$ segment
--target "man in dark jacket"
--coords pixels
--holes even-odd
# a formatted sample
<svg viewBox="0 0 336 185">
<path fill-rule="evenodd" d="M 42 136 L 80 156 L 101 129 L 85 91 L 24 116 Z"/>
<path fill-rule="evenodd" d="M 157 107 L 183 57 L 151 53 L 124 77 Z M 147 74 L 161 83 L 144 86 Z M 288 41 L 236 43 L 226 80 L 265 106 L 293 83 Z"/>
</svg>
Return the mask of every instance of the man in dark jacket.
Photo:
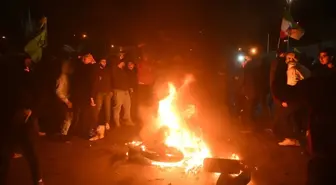
<svg viewBox="0 0 336 185">
<path fill-rule="evenodd" d="M 127 64 L 128 72 L 129 72 L 130 86 L 131 87 L 130 92 L 132 105 L 131 108 L 131 116 L 135 121 L 139 121 L 138 118 L 138 111 L 139 101 L 138 92 L 139 94 L 138 87 L 138 72 L 135 64 L 133 61 L 129 61 Z"/>
<path fill-rule="evenodd" d="M 309 108 L 309 123 L 307 135 L 308 137 L 309 149 L 311 156 L 311 158 L 308 164 L 308 178 L 307 185 L 334 184 L 334 168 L 336 165 L 335 153 L 336 155 L 336 142 L 334 138 L 334 132 L 336 129 L 336 118 L 335 114 L 336 110 L 336 85 L 335 87 L 336 79 L 336 73 L 330 73 L 332 74 L 313 77 L 299 82 L 296 86 L 289 86 L 283 81 L 277 80 L 275 87 L 276 88 L 275 95 L 280 98 L 282 102 L 293 102 L 305 107 Z"/>
<path fill-rule="evenodd" d="M 125 121 L 126 125 L 134 125 L 131 118 L 131 101 L 130 92 L 131 88 L 130 79 L 129 73 L 126 68 L 126 64 L 124 60 L 123 59 L 117 61 L 115 66 L 113 66 L 113 73 L 112 71 L 113 77 L 112 76 L 113 82 L 112 81 L 113 86 L 113 96 L 114 100 L 113 113 L 113 118 L 116 125 L 116 127 L 120 127 L 120 114 L 122 106 L 124 108 L 124 112 L 123 119 Z"/>
<path fill-rule="evenodd" d="M 9 101 L 6 118 L 4 121 L 6 126 L 1 129 L 6 129 L 6 133 L 2 136 L 5 138 L 0 140 L 7 142 L 1 143 L 0 179 L 0 184 L 6 184 L 7 173 L 8 171 L 13 147 L 20 146 L 29 164 L 31 171 L 34 185 L 39 185 L 43 184 L 42 178 L 39 165 L 36 148 L 36 142 L 38 135 L 35 126 L 37 118 L 36 119 L 35 113 L 37 101 L 35 92 L 33 75 L 28 65 L 8 65 L 6 69 L 7 74 L 5 78 L 5 83 L 7 84 L 8 92 L 6 97 Z"/>
<path fill-rule="evenodd" d="M 112 80 L 111 76 L 111 72 L 110 68 L 107 67 L 107 63 L 106 59 L 101 59 L 98 65 L 95 69 L 93 76 L 93 87 L 91 97 L 91 106 L 95 107 L 94 119 L 93 124 L 91 128 L 93 129 L 97 129 L 97 134 L 89 140 L 93 141 L 104 138 L 105 129 L 108 130 L 110 129 L 111 106 L 111 99 L 113 94 L 111 84 L 112 86 L 111 80 Z M 102 125 L 98 123 L 99 119 L 99 114 L 103 105 L 104 103 L 104 114 L 105 118 L 104 120 L 104 124 Z"/>
<path fill-rule="evenodd" d="M 335 62 L 334 54 L 331 50 L 331 49 L 328 48 L 321 51 L 320 50 L 319 57 L 319 63 L 315 65 L 312 71 L 312 75 L 313 77 L 320 76 L 327 76 L 331 74 L 332 73 L 336 73 L 336 70 L 334 62 Z"/>
<path fill-rule="evenodd" d="M 335 157 L 336 151 L 336 142 L 334 138 L 336 127 L 336 118 L 335 114 L 336 110 L 336 96 L 335 98 L 336 89 L 335 85 L 336 81 L 336 74 L 330 74 L 332 75 L 312 78 L 300 82 L 297 87 L 295 87 L 289 91 L 292 96 L 289 96 L 292 100 L 302 104 L 310 109 L 309 119 L 310 121 L 308 135 L 309 150 L 311 154 L 311 158 L 308 164 L 308 185 L 335 184 L 334 179 L 334 169 L 336 165 L 336 161 Z"/>
<path fill-rule="evenodd" d="M 72 97 L 73 100 L 74 114 L 75 119 L 73 123 L 70 128 L 69 133 L 71 135 L 76 132 L 85 137 L 93 137 L 94 133 L 90 128 L 92 119 L 91 104 L 92 80 L 92 71 L 94 66 L 93 63 L 93 58 L 91 54 L 87 54 L 82 57 L 81 60 L 76 63 L 73 77 L 74 77 L 72 92 L 73 96 Z"/>
<path fill-rule="evenodd" d="M 261 95 L 260 88 L 260 80 L 258 75 L 260 75 L 257 73 L 260 73 L 259 68 L 257 61 L 248 56 L 246 56 L 246 60 L 243 64 L 244 72 L 243 87 L 242 92 L 245 98 L 244 101 L 243 115 L 242 118 L 244 125 L 251 128 L 257 126 L 255 123 L 255 113 L 258 103 L 260 103 L 260 93 Z"/>
</svg>

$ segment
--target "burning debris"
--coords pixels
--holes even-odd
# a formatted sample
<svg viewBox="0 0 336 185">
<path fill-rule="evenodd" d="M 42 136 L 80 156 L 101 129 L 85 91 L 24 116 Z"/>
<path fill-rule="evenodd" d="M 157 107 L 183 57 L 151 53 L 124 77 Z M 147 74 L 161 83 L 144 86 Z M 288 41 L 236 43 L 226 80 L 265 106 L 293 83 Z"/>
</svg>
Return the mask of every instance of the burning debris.
<svg viewBox="0 0 336 185">
<path fill-rule="evenodd" d="M 169 82 L 169 94 L 159 102 L 158 112 L 155 124 L 157 125 L 157 134 L 152 136 L 154 138 L 152 142 L 133 141 L 126 144 L 129 150 L 127 154 L 129 159 L 140 157 L 146 161 L 146 163 L 163 168 L 169 168 L 171 167 L 183 169 L 186 174 L 198 174 L 202 171 L 222 174 L 219 179 L 223 179 L 224 177 L 230 177 L 235 179 L 241 176 L 245 169 L 239 160 L 239 156 L 233 155 L 231 160 L 214 159 L 207 145 L 204 141 L 200 133 L 192 130 L 189 126 L 188 120 L 192 117 L 196 109 L 195 105 L 182 106 L 188 110 L 181 109 L 178 105 L 180 104 L 179 100 L 183 98 L 178 96 L 178 92 L 173 84 Z M 180 89 L 186 86 L 191 82 L 189 78 L 187 79 Z"/>
</svg>

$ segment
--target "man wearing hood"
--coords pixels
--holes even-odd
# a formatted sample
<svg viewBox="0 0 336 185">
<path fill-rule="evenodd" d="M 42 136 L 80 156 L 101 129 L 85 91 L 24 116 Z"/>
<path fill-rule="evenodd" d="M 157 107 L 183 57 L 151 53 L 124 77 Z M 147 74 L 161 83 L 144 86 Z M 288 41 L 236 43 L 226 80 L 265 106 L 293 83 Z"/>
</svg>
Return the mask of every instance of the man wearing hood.
<svg viewBox="0 0 336 185">
<path fill-rule="evenodd" d="M 130 98 L 131 85 L 129 73 L 128 73 L 125 60 L 123 59 L 125 58 L 121 55 L 119 59 L 113 67 L 112 77 L 113 101 L 114 99 L 113 113 L 113 117 L 115 124 L 116 127 L 120 127 L 120 114 L 122 106 L 124 108 L 124 112 L 123 119 L 124 120 L 126 125 L 134 126 L 132 125 L 134 125 L 131 118 L 131 96 Z"/>
</svg>

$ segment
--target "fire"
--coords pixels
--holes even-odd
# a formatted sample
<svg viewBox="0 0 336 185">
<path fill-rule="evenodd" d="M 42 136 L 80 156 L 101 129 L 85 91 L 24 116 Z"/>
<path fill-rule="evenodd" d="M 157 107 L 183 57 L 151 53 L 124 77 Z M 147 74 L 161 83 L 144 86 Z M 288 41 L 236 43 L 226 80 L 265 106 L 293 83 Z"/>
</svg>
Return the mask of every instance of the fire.
<svg viewBox="0 0 336 185">
<path fill-rule="evenodd" d="M 180 97 L 177 89 L 172 83 L 168 83 L 168 94 L 166 97 L 159 101 L 158 113 L 156 119 L 157 128 L 165 128 L 165 134 L 163 138 L 164 145 L 170 147 L 175 148 L 182 152 L 184 157 L 181 161 L 177 162 L 163 162 L 151 161 L 152 165 L 155 165 L 161 167 L 178 167 L 183 169 L 187 173 L 193 173 L 195 174 L 201 171 L 203 166 L 203 162 L 205 158 L 211 158 L 212 156 L 210 149 L 204 141 L 201 134 L 190 128 L 187 122 L 196 112 L 196 105 L 189 105 L 183 110 L 178 106 L 182 97 Z M 134 141 L 128 144 L 135 146 L 141 146 L 141 151 L 146 151 L 147 149 L 145 145 L 141 142 Z M 185 79 L 185 83 L 180 87 L 183 88 L 194 80 L 190 77 Z M 234 154 L 228 158 L 239 160 L 239 157 L 235 154 Z M 166 154 L 167 157 L 171 154 Z"/>
<path fill-rule="evenodd" d="M 167 146 L 176 148 L 181 151 L 184 155 L 184 159 L 180 162 L 176 163 L 171 163 L 153 162 L 154 165 L 165 166 L 169 167 L 174 166 L 183 167 L 186 172 L 197 171 L 202 166 L 204 158 L 211 157 L 211 153 L 208 147 L 201 137 L 194 132 L 189 129 L 185 119 L 192 117 L 195 112 L 195 106 L 190 104 L 186 110 L 180 110 L 177 105 L 176 100 L 177 102 L 178 94 L 175 86 L 171 83 L 168 84 L 169 90 L 168 96 L 159 102 L 157 124 L 159 124 L 159 127 L 164 127 L 168 128 L 164 142 Z M 188 79 L 184 85 L 192 81 Z"/>
</svg>

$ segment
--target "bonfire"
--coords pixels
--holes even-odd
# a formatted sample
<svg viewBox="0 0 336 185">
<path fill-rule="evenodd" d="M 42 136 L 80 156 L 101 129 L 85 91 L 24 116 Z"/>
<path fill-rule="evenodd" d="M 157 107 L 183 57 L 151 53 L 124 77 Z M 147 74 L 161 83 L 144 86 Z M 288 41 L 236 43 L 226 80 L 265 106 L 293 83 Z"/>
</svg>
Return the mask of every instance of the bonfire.
<svg viewBox="0 0 336 185">
<path fill-rule="evenodd" d="M 211 152 L 202 135 L 202 132 L 197 132 L 194 128 L 196 127 L 191 127 L 188 120 L 193 117 L 196 111 L 196 105 L 190 104 L 184 107 L 184 111 L 179 105 L 178 101 L 184 98 L 180 96 L 179 91 L 193 81 L 192 78 L 187 78 L 182 86 L 178 90 L 173 83 L 168 83 L 168 95 L 161 100 L 159 102 L 155 123 L 158 129 L 158 134 L 154 136 L 155 144 L 150 144 L 139 141 L 133 141 L 126 144 L 132 148 L 138 148 L 146 158 L 150 159 L 150 164 L 165 168 L 166 167 L 173 167 L 182 168 L 187 173 L 199 173 L 202 169 L 204 159 L 213 157 L 212 156 Z M 232 159 L 240 160 L 237 155 L 233 155 Z"/>
</svg>

